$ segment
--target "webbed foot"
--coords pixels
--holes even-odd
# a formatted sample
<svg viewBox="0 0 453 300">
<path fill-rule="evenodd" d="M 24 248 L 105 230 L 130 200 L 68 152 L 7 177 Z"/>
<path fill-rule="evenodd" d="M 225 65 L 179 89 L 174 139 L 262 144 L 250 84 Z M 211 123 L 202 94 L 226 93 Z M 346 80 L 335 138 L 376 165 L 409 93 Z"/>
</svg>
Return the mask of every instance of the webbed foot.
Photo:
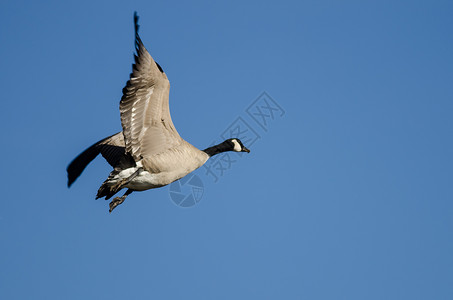
<svg viewBox="0 0 453 300">
<path fill-rule="evenodd" d="M 115 197 L 109 204 L 109 213 L 110 213 L 119 205 L 123 203 L 126 198 L 133 190 L 129 189 L 128 189 L 124 195 L 120 197 Z"/>
<path fill-rule="evenodd" d="M 115 197 L 109 204 L 109 212 L 110 214 L 113 210 L 115 208 L 119 205 L 123 203 L 126 197 L 124 196 L 120 196 L 122 197 Z"/>
</svg>

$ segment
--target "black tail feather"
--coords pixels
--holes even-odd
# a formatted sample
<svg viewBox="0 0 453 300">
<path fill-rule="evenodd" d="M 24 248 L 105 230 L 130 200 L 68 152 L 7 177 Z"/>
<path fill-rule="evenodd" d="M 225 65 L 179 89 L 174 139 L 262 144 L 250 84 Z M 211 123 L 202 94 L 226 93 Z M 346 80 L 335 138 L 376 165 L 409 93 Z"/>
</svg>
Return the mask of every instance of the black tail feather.
<svg viewBox="0 0 453 300">
<path fill-rule="evenodd" d="M 98 191 L 96 196 L 96 200 L 97 199 L 105 197 L 105 201 L 109 199 L 123 188 L 118 188 L 110 184 L 108 184 L 109 179 L 107 179 L 101 186 Z"/>
</svg>

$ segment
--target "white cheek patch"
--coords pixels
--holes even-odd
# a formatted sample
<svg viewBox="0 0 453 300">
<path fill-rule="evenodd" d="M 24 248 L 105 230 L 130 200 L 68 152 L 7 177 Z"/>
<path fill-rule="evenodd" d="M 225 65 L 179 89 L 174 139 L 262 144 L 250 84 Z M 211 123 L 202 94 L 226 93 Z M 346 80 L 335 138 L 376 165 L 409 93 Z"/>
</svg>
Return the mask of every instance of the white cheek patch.
<svg viewBox="0 0 453 300">
<path fill-rule="evenodd" d="M 234 145 L 234 151 L 239 152 L 241 152 L 242 148 L 240 144 L 239 143 L 236 139 L 233 139 L 232 141 Z"/>
</svg>

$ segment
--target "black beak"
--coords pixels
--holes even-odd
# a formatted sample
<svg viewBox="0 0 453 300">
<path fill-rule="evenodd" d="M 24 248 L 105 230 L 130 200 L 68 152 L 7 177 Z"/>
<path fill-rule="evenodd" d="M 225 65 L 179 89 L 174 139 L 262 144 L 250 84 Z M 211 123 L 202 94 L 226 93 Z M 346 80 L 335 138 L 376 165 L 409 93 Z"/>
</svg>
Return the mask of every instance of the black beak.
<svg viewBox="0 0 453 300">
<path fill-rule="evenodd" d="M 244 147 L 243 148 L 241 152 L 245 152 L 250 153 L 250 150 L 248 148 Z"/>
</svg>

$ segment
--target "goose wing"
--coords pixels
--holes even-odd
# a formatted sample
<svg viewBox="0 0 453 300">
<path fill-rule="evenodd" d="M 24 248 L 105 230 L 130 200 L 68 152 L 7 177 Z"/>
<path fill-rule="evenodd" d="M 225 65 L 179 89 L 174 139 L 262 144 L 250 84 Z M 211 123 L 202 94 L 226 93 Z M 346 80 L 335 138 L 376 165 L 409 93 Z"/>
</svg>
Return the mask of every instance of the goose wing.
<svg viewBox="0 0 453 300">
<path fill-rule="evenodd" d="M 132 72 L 126 86 L 123 90 L 123 94 L 120 104 L 120 112 L 125 144 L 127 153 L 131 154 L 135 161 L 161 153 L 182 143 L 182 139 L 179 135 L 172 122 L 169 110 L 169 94 L 170 84 L 167 77 L 160 66 L 154 61 L 144 46 L 138 34 L 138 16 L 134 13 L 135 33 L 135 41 L 136 55 L 134 55 L 135 61 Z"/>
<path fill-rule="evenodd" d="M 99 154 L 103 156 L 112 167 L 116 167 L 123 156 L 125 152 L 125 148 L 123 136 L 122 132 L 118 132 L 120 133 L 115 134 L 95 143 L 80 154 L 71 162 L 67 168 L 68 178 L 68 188 L 77 179 L 89 163 Z"/>
</svg>

